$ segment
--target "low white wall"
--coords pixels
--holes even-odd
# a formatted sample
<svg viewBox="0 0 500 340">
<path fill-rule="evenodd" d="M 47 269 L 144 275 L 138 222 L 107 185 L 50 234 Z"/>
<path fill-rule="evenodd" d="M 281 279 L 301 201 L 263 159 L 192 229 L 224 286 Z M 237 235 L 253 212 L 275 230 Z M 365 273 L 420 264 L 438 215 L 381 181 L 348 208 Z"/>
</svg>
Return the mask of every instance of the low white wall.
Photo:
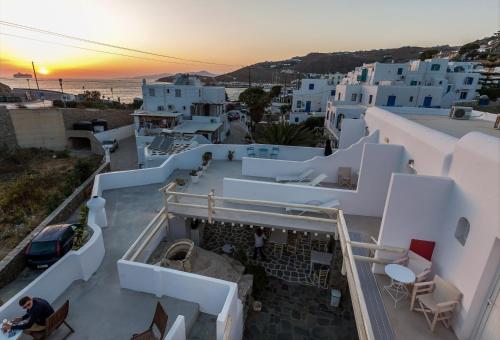
<svg viewBox="0 0 500 340">
<path fill-rule="evenodd" d="M 316 169 L 314 176 L 324 172 L 328 177 L 325 181 L 337 183 L 338 167 L 351 167 L 352 170 L 359 173 L 364 145 L 368 143 L 377 143 L 379 133 L 375 132 L 369 136 L 364 137 L 356 143 L 345 149 L 339 149 L 329 156 L 318 156 L 306 161 L 291 161 L 268 159 L 252 158 L 244 157 L 242 161 L 242 174 L 246 176 L 265 177 L 274 178 L 278 176 L 282 176 L 299 174 L 308 169 Z"/>
<path fill-rule="evenodd" d="M 364 144 L 364 149 L 357 190 L 334 189 L 322 187 L 313 187 L 294 184 L 286 184 L 225 178 L 223 182 L 223 195 L 227 197 L 295 203 L 305 203 L 311 201 L 329 201 L 333 199 L 338 199 L 345 213 L 368 216 L 382 216 L 386 197 L 392 173 L 398 172 L 404 147 L 398 145 Z"/>
<path fill-rule="evenodd" d="M 133 136 L 134 134 L 134 125 L 132 124 L 130 125 L 124 126 L 117 128 L 96 133 L 94 134 L 95 138 L 101 142 L 105 140 L 115 140 L 113 139 L 120 140 L 125 139 Z"/>
<path fill-rule="evenodd" d="M 230 313 L 234 313 L 237 309 L 237 304 L 241 304 L 237 296 L 238 289 L 236 283 L 221 280 L 213 278 L 152 265 L 128 261 L 121 259 L 118 262 L 118 272 L 121 287 L 137 291 L 153 294 L 159 297 L 163 296 L 167 296 L 196 303 L 200 306 L 200 311 L 206 313 L 218 316 L 217 323 L 217 339 L 222 340 L 227 321 Z M 237 328 L 243 328 L 242 320 L 232 319 L 230 332 L 238 332 Z M 230 316 L 233 318 L 236 313 Z"/>
<path fill-rule="evenodd" d="M 19 299 L 24 296 L 37 296 L 43 298 L 52 303 L 75 281 L 80 280 L 88 280 L 101 264 L 105 251 L 101 229 L 93 222 L 93 217 L 89 217 L 88 225 L 92 228 L 93 232 L 92 236 L 84 246 L 76 251 L 71 251 L 53 265 L 46 270 L 38 277 L 0 307 L 0 319 L 11 319 L 25 313 L 18 303 Z"/>
<path fill-rule="evenodd" d="M 362 119 L 353 119 L 343 118 L 342 123 L 340 136 L 339 143 L 339 148 L 344 149 L 349 147 L 354 144 L 362 138 L 365 134 L 365 121 Z"/>
<path fill-rule="evenodd" d="M 185 320 L 184 316 L 180 315 L 178 315 L 175 321 L 169 330 L 164 339 L 165 340 L 186 340 L 186 333 Z"/>
<path fill-rule="evenodd" d="M 415 168 L 418 174 L 426 175 L 439 176 L 447 175 L 450 166 L 451 158 L 457 139 L 436 130 L 434 130 L 378 107 L 369 107 L 365 114 L 365 120 L 370 131 L 379 130 L 379 143 L 386 143 L 404 145 L 406 151 L 400 168 L 405 171 L 409 159 L 415 160 Z"/>
</svg>

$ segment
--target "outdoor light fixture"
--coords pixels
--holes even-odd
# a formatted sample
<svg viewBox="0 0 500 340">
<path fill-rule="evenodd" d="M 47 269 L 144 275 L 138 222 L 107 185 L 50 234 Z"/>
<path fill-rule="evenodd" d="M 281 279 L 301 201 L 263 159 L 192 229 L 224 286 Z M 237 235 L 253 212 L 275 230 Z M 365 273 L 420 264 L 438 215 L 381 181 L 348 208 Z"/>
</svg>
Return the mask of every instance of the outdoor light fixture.
<svg viewBox="0 0 500 340">
<path fill-rule="evenodd" d="M 251 223 L 250 228 L 253 228 L 253 225 Z"/>
<path fill-rule="evenodd" d="M 307 235 L 307 232 L 305 230 L 304 235 Z"/>
<path fill-rule="evenodd" d="M 200 221 L 203 223 L 205 223 L 205 220 L 203 219 Z"/>
<path fill-rule="evenodd" d="M 243 224 L 240 223 L 240 227 L 243 227 Z"/>
<path fill-rule="evenodd" d="M 221 224 L 222 225 L 224 225 L 226 223 L 222 221 Z"/>
<path fill-rule="evenodd" d="M 275 228 L 271 228 L 272 231 L 275 231 Z"/>
<path fill-rule="evenodd" d="M 296 230 L 293 230 L 293 234 L 296 234 Z"/>
<path fill-rule="evenodd" d="M 233 228 L 235 225 L 235 223 L 232 223 Z"/>
<path fill-rule="evenodd" d="M 410 159 L 408 162 L 408 166 L 411 170 L 415 171 L 415 163 L 414 159 Z"/>
<path fill-rule="evenodd" d="M 284 233 L 286 233 L 286 230 L 284 229 L 281 231 Z"/>
<path fill-rule="evenodd" d="M 326 234 L 326 238 L 328 238 L 329 240 L 330 236 L 329 234 L 328 234 Z"/>
<path fill-rule="evenodd" d="M 314 236 L 318 236 L 318 233 L 314 233 Z"/>
</svg>

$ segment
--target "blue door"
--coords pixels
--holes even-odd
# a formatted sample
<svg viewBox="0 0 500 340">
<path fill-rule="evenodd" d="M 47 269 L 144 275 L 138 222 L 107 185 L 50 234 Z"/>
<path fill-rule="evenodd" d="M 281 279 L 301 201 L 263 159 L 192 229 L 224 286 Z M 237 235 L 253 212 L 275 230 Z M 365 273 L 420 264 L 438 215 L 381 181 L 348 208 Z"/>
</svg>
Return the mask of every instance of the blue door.
<svg viewBox="0 0 500 340">
<path fill-rule="evenodd" d="M 387 106 L 394 106 L 396 101 L 396 96 L 392 95 L 390 97 L 389 95 L 387 102 Z"/>
<path fill-rule="evenodd" d="M 423 106 L 426 107 L 430 107 L 432 102 L 432 98 L 431 96 L 428 96 L 424 97 L 424 99 Z"/>
<path fill-rule="evenodd" d="M 311 110 L 311 103 L 310 101 L 306 101 L 305 110 L 305 112 L 310 112 Z"/>
</svg>

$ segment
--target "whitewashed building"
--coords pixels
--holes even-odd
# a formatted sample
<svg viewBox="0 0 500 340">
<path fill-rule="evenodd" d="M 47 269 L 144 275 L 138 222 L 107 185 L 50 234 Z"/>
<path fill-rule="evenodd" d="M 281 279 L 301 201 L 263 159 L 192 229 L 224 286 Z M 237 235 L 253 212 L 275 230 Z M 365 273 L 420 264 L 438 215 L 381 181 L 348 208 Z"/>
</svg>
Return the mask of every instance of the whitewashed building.
<svg viewBox="0 0 500 340">
<path fill-rule="evenodd" d="M 207 86 L 203 85 L 199 78 L 185 74 L 179 74 L 173 83 L 158 82 L 150 83 L 143 82 L 142 88 L 143 98 L 143 104 L 141 108 L 133 113 L 139 164 L 146 164 L 145 156 L 149 153 L 144 149 L 153 142 L 154 137 L 162 133 L 172 134 L 176 137 L 192 137 L 196 135 L 201 135 L 211 143 L 215 143 L 224 141 L 229 130 L 229 124 L 225 110 L 225 87 Z"/>
<path fill-rule="evenodd" d="M 341 84 L 337 86 L 334 100 L 346 104 L 358 104 L 370 106 L 434 107 L 449 107 L 456 102 L 471 101 L 476 98 L 480 75 L 476 69 L 476 64 L 472 62 L 449 62 L 448 59 L 436 58 L 423 61 L 416 60 L 405 63 L 393 63 L 389 64 L 381 63 L 364 64 L 348 74 Z"/>
<path fill-rule="evenodd" d="M 299 123 L 312 116 L 324 117 L 326 110 L 327 102 L 330 97 L 335 96 L 336 87 L 343 79 L 344 75 L 340 73 L 336 73 L 334 74 L 313 76 L 301 80 L 299 89 L 293 91 L 292 105 L 289 122 L 292 123 Z"/>
</svg>

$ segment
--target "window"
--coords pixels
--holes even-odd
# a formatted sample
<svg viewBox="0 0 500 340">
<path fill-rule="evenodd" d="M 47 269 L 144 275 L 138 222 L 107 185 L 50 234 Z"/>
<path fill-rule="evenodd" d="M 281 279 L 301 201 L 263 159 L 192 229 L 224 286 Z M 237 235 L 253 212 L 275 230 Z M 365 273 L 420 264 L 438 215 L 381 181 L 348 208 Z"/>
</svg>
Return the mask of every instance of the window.
<svg viewBox="0 0 500 340">
<path fill-rule="evenodd" d="M 153 88 L 149 88 L 149 95 L 150 97 L 154 97 L 155 95 L 155 89 Z"/>
<path fill-rule="evenodd" d="M 302 101 L 298 100 L 297 103 L 297 108 L 301 108 L 302 106 Z"/>
<path fill-rule="evenodd" d="M 314 90 L 314 83 L 310 83 L 309 86 L 309 90 Z"/>
<path fill-rule="evenodd" d="M 449 85 L 447 87 L 446 93 L 449 93 L 451 89 L 451 87 L 453 86 Z"/>
<path fill-rule="evenodd" d="M 431 71 L 439 71 L 440 69 L 440 65 L 438 64 L 432 64 L 431 67 Z"/>
<path fill-rule="evenodd" d="M 369 99 L 368 104 L 372 104 L 373 96 L 374 95 L 369 95 Z"/>
<path fill-rule="evenodd" d="M 455 237 L 459 242 L 462 246 L 464 246 L 467 240 L 468 235 L 470 230 L 470 224 L 469 222 L 466 218 L 462 217 L 458 220 L 455 233 Z"/>
<path fill-rule="evenodd" d="M 186 110 L 186 106 L 183 106 L 183 110 Z"/>
<path fill-rule="evenodd" d="M 357 94 L 355 93 L 353 93 L 351 97 L 351 101 L 356 101 L 357 97 Z"/>
<path fill-rule="evenodd" d="M 164 106 L 158 106 L 157 109 L 159 111 L 164 111 Z"/>
<path fill-rule="evenodd" d="M 442 85 L 442 81 L 439 81 L 439 85 Z"/>
<path fill-rule="evenodd" d="M 413 102 L 414 97 L 412 96 L 410 96 L 409 101 L 410 103 Z"/>
<path fill-rule="evenodd" d="M 416 80 L 412 80 L 410 83 L 411 86 L 416 86 L 417 85 L 417 81 Z"/>
<path fill-rule="evenodd" d="M 465 86 L 466 85 L 470 85 L 473 84 L 474 78 L 470 77 L 466 77 L 464 81 Z"/>
<path fill-rule="evenodd" d="M 167 95 L 168 94 L 170 93 L 170 89 L 167 88 L 166 91 Z"/>
<path fill-rule="evenodd" d="M 168 105 L 168 110 L 173 111 L 175 108 L 173 105 Z"/>
<path fill-rule="evenodd" d="M 361 103 L 362 102 L 363 94 L 360 94 L 359 97 L 359 102 Z"/>
<path fill-rule="evenodd" d="M 181 89 L 175 89 L 175 97 L 181 97 Z"/>
<path fill-rule="evenodd" d="M 403 68 L 398 68 L 397 70 L 397 74 L 400 75 L 402 75 L 403 71 Z"/>
<path fill-rule="evenodd" d="M 466 99 L 467 97 L 467 93 L 466 91 L 462 91 L 460 94 L 460 99 Z"/>
<path fill-rule="evenodd" d="M 297 117 L 296 116 L 294 120 L 297 124 L 299 122 L 299 118 Z"/>
<path fill-rule="evenodd" d="M 334 97 L 336 93 L 336 92 L 335 88 L 334 90 L 331 90 L 331 96 Z"/>
</svg>

